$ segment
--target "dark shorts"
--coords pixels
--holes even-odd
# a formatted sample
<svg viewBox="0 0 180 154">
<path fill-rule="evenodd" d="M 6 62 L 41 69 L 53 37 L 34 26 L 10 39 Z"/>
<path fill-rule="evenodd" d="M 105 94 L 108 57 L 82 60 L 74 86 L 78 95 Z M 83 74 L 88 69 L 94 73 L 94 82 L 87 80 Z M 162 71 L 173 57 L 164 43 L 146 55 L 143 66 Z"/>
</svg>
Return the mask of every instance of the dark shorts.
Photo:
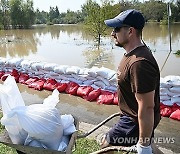
<svg viewBox="0 0 180 154">
<path fill-rule="evenodd" d="M 130 117 L 124 115 L 122 116 L 121 116 L 119 121 L 106 135 L 106 139 L 109 143 L 109 144 L 113 145 L 130 146 L 134 145 L 138 142 L 139 136 L 139 128 L 138 123 L 135 123 L 133 119 Z"/>
</svg>

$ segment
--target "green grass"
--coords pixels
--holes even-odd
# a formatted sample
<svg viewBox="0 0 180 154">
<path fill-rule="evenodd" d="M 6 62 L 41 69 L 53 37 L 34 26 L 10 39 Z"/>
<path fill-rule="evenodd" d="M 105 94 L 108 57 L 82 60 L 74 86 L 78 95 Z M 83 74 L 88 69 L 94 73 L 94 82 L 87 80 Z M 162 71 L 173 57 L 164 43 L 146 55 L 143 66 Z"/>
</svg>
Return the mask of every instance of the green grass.
<svg viewBox="0 0 180 154">
<path fill-rule="evenodd" d="M 179 56 L 180 56 L 180 50 L 178 50 L 174 53 Z"/>
<path fill-rule="evenodd" d="M 100 149 L 100 147 L 95 140 L 88 139 L 86 138 L 81 138 L 83 139 L 78 139 L 76 144 L 76 148 L 74 152 L 72 153 L 75 154 L 88 154 L 92 152 L 96 151 Z"/>
</svg>

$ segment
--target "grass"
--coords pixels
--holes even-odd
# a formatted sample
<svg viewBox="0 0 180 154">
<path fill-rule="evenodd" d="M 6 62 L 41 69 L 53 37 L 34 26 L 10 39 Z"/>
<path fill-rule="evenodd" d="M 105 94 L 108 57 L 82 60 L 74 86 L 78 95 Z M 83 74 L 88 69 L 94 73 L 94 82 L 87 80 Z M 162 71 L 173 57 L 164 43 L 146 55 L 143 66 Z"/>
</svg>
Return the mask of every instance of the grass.
<svg viewBox="0 0 180 154">
<path fill-rule="evenodd" d="M 180 56 L 180 50 L 178 50 L 174 53 L 179 56 Z"/>
</svg>

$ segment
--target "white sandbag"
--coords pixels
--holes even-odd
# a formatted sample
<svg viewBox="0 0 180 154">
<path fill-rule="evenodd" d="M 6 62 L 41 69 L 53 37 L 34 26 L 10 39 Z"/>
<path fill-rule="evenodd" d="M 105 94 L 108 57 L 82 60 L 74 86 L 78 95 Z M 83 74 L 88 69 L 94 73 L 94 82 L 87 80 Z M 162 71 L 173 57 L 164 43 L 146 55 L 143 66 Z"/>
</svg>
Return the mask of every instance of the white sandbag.
<svg viewBox="0 0 180 154">
<path fill-rule="evenodd" d="M 86 81 L 87 80 L 86 75 L 83 75 L 71 74 L 73 78 L 77 80 Z"/>
<path fill-rule="evenodd" d="M 93 84 L 90 86 L 95 89 L 99 89 L 99 87 L 97 85 Z"/>
<path fill-rule="evenodd" d="M 170 96 L 166 95 L 160 95 L 160 100 L 167 101 L 165 100 L 170 100 L 172 98 Z"/>
<path fill-rule="evenodd" d="M 4 66 L 7 60 L 8 59 L 0 57 L 0 66 Z"/>
<path fill-rule="evenodd" d="M 99 87 L 100 88 L 105 89 L 106 85 L 105 86 L 104 82 L 100 81 L 95 81 L 94 84 L 95 85 Z"/>
<path fill-rule="evenodd" d="M 170 92 L 180 94 L 180 87 L 171 87 L 173 88 L 169 88 L 169 90 Z"/>
<path fill-rule="evenodd" d="M 169 92 L 168 88 L 160 88 L 160 94 L 163 95 L 167 95 L 168 91 Z"/>
<path fill-rule="evenodd" d="M 96 77 L 97 75 L 97 71 L 100 69 L 97 67 L 91 67 L 93 68 L 89 69 L 87 73 L 92 77 Z"/>
<path fill-rule="evenodd" d="M 68 145 L 70 140 L 70 136 L 64 136 L 63 135 L 62 140 L 59 146 L 58 151 L 66 151 Z"/>
<path fill-rule="evenodd" d="M 65 74 L 66 73 L 66 69 L 70 66 L 66 65 L 59 65 L 61 66 L 57 66 L 54 68 L 54 72 L 61 74 Z"/>
<path fill-rule="evenodd" d="M 15 58 L 7 60 L 6 65 L 7 66 L 14 67 L 18 67 L 23 60 L 24 59 L 18 58 Z"/>
<path fill-rule="evenodd" d="M 167 95 L 171 97 L 172 97 L 176 95 L 178 94 L 176 93 L 170 92 L 169 89 Z"/>
<path fill-rule="evenodd" d="M 108 79 L 112 78 L 112 75 L 113 77 L 116 73 L 116 72 L 110 69 L 103 67 L 100 68 L 96 71 L 97 75 L 101 76 L 106 79 Z"/>
<path fill-rule="evenodd" d="M 19 124 L 24 131 L 28 133 L 28 142 L 26 139 L 26 144 L 31 143 L 29 140 L 31 138 L 36 140 L 41 143 L 44 147 L 48 147 L 46 148 L 57 150 L 61 141 L 63 133 L 63 126 L 61 122 L 61 118 L 59 112 L 55 107 L 57 103 L 59 100 L 59 92 L 56 90 L 54 90 L 53 93 L 44 100 L 43 104 L 35 104 L 27 106 L 20 106 L 13 109 L 9 112 L 1 119 L 1 123 L 7 127 L 8 126 L 16 126 L 14 119 L 19 122 Z M 33 142 L 34 145 L 37 142 Z M 39 142 L 38 145 L 39 147 Z"/>
<path fill-rule="evenodd" d="M 172 106 L 174 104 L 170 101 L 172 100 L 167 100 L 165 101 L 160 101 L 165 105 Z"/>
<path fill-rule="evenodd" d="M 179 104 L 180 102 L 180 95 L 176 95 L 172 97 L 171 98 L 171 103 L 174 103 L 172 104 L 177 103 Z"/>
<path fill-rule="evenodd" d="M 63 134 L 63 128 L 58 110 L 55 108 L 49 108 L 42 104 L 33 104 L 33 105 L 21 107 L 17 107 L 12 110 L 11 111 L 11 112 L 7 114 L 7 116 L 2 118 L 1 121 L 3 125 L 7 125 L 9 124 L 14 125 L 14 122 L 10 119 L 17 116 L 19 122 L 22 128 L 27 132 L 30 137 L 39 141 L 47 147 L 47 148 L 57 150 Z"/>
<path fill-rule="evenodd" d="M 0 84 L 0 100 L 1 100 L 0 102 L 2 106 L 3 115 L 7 114 L 10 111 L 14 108 L 18 106 L 25 106 L 25 104 L 20 93 L 16 83 L 14 77 L 10 76 L 8 76 L 6 80 L 5 80 L 3 84 Z"/>
<path fill-rule="evenodd" d="M 101 76 L 97 76 L 96 79 L 98 79 L 102 81 L 106 86 L 110 86 L 110 85 L 109 81 L 105 78 L 104 78 Z"/>
<path fill-rule="evenodd" d="M 36 63 L 32 63 L 30 67 L 32 67 L 30 68 L 36 71 L 43 70 L 44 69 L 44 65 L 48 63 L 45 62 L 34 62 Z"/>
<path fill-rule="evenodd" d="M 64 80 L 68 81 L 68 78 L 64 75 L 59 75 L 59 77 L 58 75 L 56 79 L 60 80 Z"/>
<path fill-rule="evenodd" d="M 71 66 L 70 68 L 69 66 L 66 70 L 66 74 L 79 74 L 80 68 L 76 66 Z"/>
<path fill-rule="evenodd" d="M 21 67 L 25 70 L 30 69 L 30 65 L 35 62 L 31 61 L 32 60 L 24 60 L 20 63 L 20 67 Z"/>
<path fill-rule="evenodd" d="M 89 69 L 87 68 L 81 68 L 79 71 L 79 75 L 88 75 L 88 73 Z"/>
<path fill-rule="evenodd" d="M 63 127 L 63 134 L 66 135 L 70 135 L 76 131 L 77 131 L 75 125 L 74 124 L 74 120 L 73 116 L 69 114 L 70 115 L 61 115 L 61 119 Z"/>
<path fill-rule="evenodd" d="M 116 92 L 117 91 L 117 87 L 113 86 L 106 86 L 105 90 L 111 91 L 112 92 Z"/>
<path fill-rule="evenodd" d="M 70 77 L 72 78 L 68 78 L 68 81 L 74 82 L 78 84 L 82 84 L 83 81 L 75 79 L 76 78 Z"/>
<path fill-rule="evenodd" d="M 3 117 L 7 117 L 5 116 L 9 113 L 15 108 L 19 106 L 25 106 L 24 102 L 18 88 L 16 83 L 13 77 L 12 76 L 8 76 L 6 80 L 4 81 L 3 85 L 0 85 L 0 101 L 2 108 L 3 113 Z M 27 133 L 23 130 L 18 121 L 17 118 L 12 118 L 11 120 L 13 121 L 14 125 L 10 125 L 12 124 L 6 126 L 6 129 L 11 139 L 14 144 L 23 144 L 25 140 L 26 136 L 27 138 Z M 10 123 L 12 122 L 10 121 L 6 121 Z M 1 122 L 2 124 L 2 119 Z"/>
<path fill-rule="evenodd" d="M 87 86 L 91 85 L 96 81 L 98 80 L 93 79 L 95 80 L 87 80 L 82 83 L 83 85 L 87 85 Z"/>
<path fill-rule="evenodd" d="M 47 71 L 54 71 L 54 68 L 59 65 L 56 64 L 54 63 L 48 63 L 44 65 L 44 70 Z"/>
<path fill-rule="evenodd" d="M 171 75 L 164 77 L 164 79 L 165 82 L 174 81 L 172 82 L 176 81 L 180 81 L 180 76 L 174 76 Z"/>
<path fill-rule="evenodd" d="M 111 82 L 117 82 L 117 74 L 115 74 L 108 80 Z"/>
</svg>

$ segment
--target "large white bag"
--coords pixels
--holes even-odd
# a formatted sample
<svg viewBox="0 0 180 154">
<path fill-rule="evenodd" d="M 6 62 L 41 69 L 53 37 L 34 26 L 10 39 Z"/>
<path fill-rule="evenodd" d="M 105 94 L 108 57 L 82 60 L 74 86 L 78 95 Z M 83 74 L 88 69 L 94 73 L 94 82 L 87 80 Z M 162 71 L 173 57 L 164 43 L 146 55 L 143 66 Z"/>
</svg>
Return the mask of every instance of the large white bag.
<svg viewBox="0 0 180 154">
<path fill-rule="evenodd" d="M 7 114 L 11 112 L 11 110 L 19 106 L 20 106 L 24 107 L 25 105 L 21 95 L 14 79 L 12 76 L 7 76 L 9 77 L 5 80 L 4 84 L 0 85 L 0 100 L 2 108 L 4 118 Z M 10 122 L 9 120 L 8 122 L 9 124 L 5 126 L 5 127 L 8 132 L 11 139 L 13 143 L 18 144 L 23 144 L 27 136 L 27 132 L 24 131 L 19 123 L 18 119 L 15 117 L 13 117 Z M 11 125 L 11 121 L 15 124 Z"/>
<path fill-rule="evenodd" d="M 63 126 L 61 122 L 61 118 L 59 112 L 55 107 L 59 100 L 59 93 L 56 89 L 49 97 L 44 100 L 43 104 L 34 104 L 29 106 L 25 106 L 19 91 L 13 77 L 9 76 L 5 82 L 4 85 L 0 85 L 0 94 L 1 102 L 3 109 L 3 116 L 1 122 L 6 128 L 13 143 L 18 144 L 24 144 L 29 145 L 40 146 L 51 149 L 58 150 L 60 142 L 61 142 L 63 134 Z"/>
</svg>

